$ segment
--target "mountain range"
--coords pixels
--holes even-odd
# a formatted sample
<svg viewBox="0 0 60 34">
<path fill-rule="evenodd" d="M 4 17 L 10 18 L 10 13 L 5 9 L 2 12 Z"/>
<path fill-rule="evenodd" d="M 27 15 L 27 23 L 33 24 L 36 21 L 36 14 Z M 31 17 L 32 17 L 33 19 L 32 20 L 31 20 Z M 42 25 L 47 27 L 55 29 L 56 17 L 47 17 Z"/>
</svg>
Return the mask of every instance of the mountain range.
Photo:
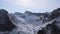
<svg viewBox="0 0 60 34">
<path fill-rule="evenodd" d="M 40 13 L 33 13 L 29 11 L 27 11 L 24 13 L 14 12 L 16 13 L 9 13 L 8 11 L 4 9 L 0 9 L 0 34 L 60 34 L 60 8 L 58 8 L 52 11 L 53 12 Z"/>
</svg>

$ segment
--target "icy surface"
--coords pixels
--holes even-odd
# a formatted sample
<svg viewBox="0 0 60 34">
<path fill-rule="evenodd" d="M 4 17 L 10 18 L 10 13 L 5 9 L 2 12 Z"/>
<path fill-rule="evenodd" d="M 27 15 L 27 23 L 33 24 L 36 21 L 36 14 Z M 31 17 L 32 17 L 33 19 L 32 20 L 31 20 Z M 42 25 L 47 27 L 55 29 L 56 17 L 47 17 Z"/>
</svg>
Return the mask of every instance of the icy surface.
<svg viewBox="0 0 60 34">
<path fill-rule="evenodd" d="M 16 25 L 17 27 L 18 25 L 18 32 L 23 32 L 26 34 L 34 34 L 39 30 L 40 30 L 48 24 L 51 24 L 55 19 L 49 22 L 44 23 L 43 24 L 41 19 L 39 22 L 34 21 L 37 19 L 39 19 L 39 17 L 35 16 L 37 17 L 33 16 L 28 16 L 27 14 L 25 19 L 24 19 L 16 15 L 13 14 L 11 15 L 10 16 L 12 23 Z M 32 17 L 33 17 L 33 18 L 32 19 Z M 29 21 L 30 21 L 30 22 L 29 23 Z M 20 33 L 20 34 L 21 34 L 22 33 Z"/>
</svg>

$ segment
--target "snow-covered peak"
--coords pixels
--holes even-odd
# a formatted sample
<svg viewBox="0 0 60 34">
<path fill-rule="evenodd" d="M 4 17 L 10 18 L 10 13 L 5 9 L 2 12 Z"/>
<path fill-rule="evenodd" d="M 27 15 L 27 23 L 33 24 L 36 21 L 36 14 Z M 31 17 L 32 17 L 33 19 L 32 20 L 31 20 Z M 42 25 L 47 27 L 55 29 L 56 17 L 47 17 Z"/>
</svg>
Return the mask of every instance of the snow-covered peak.
<svg viewBox="0 0 60 34">
<path fill-rule="evenodd" d="M 24 13 L 31 13 L 33 12 L 27 11 Z"/>
<path fill-rule="evenodd" d="M 5 12 L 2 12 L 6 10 L 0 10 L 0 16 L 1 18 L 0 18 L 0 26 L 1 26 L 2 22 L 5 27 L 8 27 L 10 25 L 13 26 L 9 23 L 9 21 L 7 20 L 8 19 L 7 16 L 9 17 L 9 19 L 11 21 L 11 23 L 15 25 L 15 28 L 12 31 L 9 31 L 9 32 L 0 32 L 0 34 L 41 34 L 44 33 L 44 34 L 52 34 L 53 33 L 53 34 L 56 34 L 57 33 L 58 34 L 59 33 L 60 34 L 60 25 L 59 24 L 60 24 L 60 8 L 53 11 L 53 12 L 47 12 L 47 13 L 32 13 L 32 12 L 26 11 L 25 13 L 19 13 L 19 12 L 15 12 L 14 14 L 11 13 L 11 14 L 7 14 L 5 15 Z M 9 24 L 7 24 L 8 26 L 6 26 L 4 24 L 9 23 Z M 3 30 L 4 30 L 4 27 Z M 6 15 L 8 15 L 6 16 Z M 4 20 L 4 19 L 6 19 Z M 5 22 L 7 22 L 5 23 Z M 6 17 L 6 18 L 5 18 Z M 3 19 L 3 20 L 2 20 Z M 1 29 L 0 30 L 1 30 Z"/>
</svg>

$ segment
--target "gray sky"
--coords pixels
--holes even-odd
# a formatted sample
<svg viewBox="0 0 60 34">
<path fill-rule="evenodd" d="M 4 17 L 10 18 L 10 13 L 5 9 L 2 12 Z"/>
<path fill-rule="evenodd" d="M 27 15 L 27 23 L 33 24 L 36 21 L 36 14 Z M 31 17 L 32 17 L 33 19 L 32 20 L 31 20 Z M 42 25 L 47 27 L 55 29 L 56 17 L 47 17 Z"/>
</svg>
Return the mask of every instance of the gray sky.
<svg viewBox="0 0 60 34">
<path fill-rule="evenodd" d="M 28 10 L 29 11 L 38 13 L 41 12 L 50 12 L 55 9 L 58 8 L 60 8 L 60 0 L 0 0 L 0 10 L 1 8 L 5 9 L 11 13 L 18 12 L 19 12 L 23 13 Z"/>
</svg>

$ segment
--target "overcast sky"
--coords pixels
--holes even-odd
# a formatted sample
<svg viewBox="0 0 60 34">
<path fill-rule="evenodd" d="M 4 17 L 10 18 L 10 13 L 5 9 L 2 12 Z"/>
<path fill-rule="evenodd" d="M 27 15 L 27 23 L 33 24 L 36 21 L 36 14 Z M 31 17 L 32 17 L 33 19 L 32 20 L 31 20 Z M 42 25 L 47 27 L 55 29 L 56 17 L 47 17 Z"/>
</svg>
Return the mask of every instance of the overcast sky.
<svg viewBox="0 0 60 34">
<path fill-rule="evenodd" d="M 1 8 L 5 9 L 11 13 L 18 12 L 24 13 L 24 12 L 28 10 L 28 11 L 40 13 L 38 12 L 50 12 L 55 9 L 58 8 L 60 8 L 60 0 L 0 0 L 0 9 L 3 9 Z"/>
</svg>

